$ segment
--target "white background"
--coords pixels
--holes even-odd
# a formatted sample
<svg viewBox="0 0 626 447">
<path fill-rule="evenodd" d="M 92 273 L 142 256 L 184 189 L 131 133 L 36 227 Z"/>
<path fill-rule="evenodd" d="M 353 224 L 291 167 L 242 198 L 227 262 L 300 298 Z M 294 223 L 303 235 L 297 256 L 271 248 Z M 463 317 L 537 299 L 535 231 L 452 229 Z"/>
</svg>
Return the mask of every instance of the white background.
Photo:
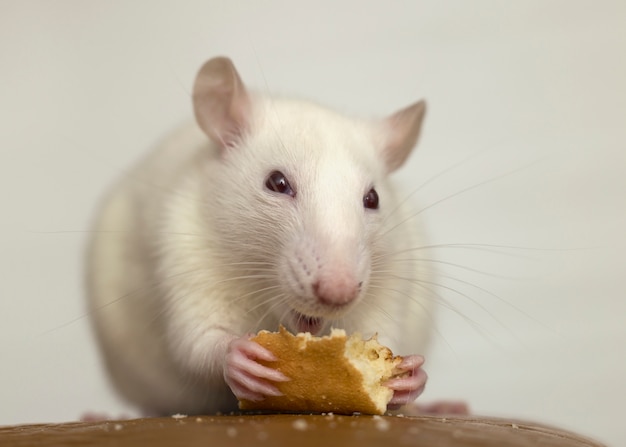
<svg viewBox="0 0 626 447">
<path fill-rule="evenodd" d="M 298 2 L 276 1 L 149 1 L 0 1 L 0 278 L 0 424 L 72 420 L 88 409 L 116 415 L 128 410 L 107 386 L 85 317 L 82 279 L 83 249 L 95 203 L 106 188 L 127 166 L 163 135 L 191 115 L 189 92 L 197 69 L 208 58 L 223 53 L 233 58 L 246 84 L 279 94 L 300 95 L 356 115 L 383 116 L 424 96 L 430 105 L 420 146 L 398 178 L 410 192 L 449 167 L 413 196 L 425 213 L 432 243 L 446 245 L 431 254 L 441 261 L 443 296 L 448 308 L 441 311 L 433 347 L 427 359 L 430 385 L 422 399 L 458 398 L 467 400 L 477 414 L 520 418 L 557 425 L 619 446 L 626 440 L 623 417 L 626 400 L 626 294 L 624 261 L 626 212 L 626 8 L 624 1 L 412 1 L 408 2 L 332 1 Z"/>
</svg>

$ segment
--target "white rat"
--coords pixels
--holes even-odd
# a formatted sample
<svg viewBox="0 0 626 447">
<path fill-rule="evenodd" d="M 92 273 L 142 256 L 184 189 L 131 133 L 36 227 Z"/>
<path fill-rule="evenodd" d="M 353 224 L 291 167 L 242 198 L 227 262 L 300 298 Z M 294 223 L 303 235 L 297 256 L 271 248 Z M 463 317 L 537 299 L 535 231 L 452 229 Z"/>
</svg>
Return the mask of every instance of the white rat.
<svg viewBox="0 0 626 447">
<path fill-rule="evenodd" d="M 122 395 L 150 415 L 226 412 L 237 408 L 236 397 L 257 400 L 278 392 L 273 382 L 289 380 L 278 371 L 259 365 L 258 359 L 272 360 L 274 355 L 250 340 L 248 335 L 262 329 L 276 331 L 281 323 L 293 332 L 327 333 L 331 326 L 365 334 L 379 333 L 381 341 L 406 358 L 400 367 L 411 374 L 386 384 L 395 391 L 390 408 L 412 402 L 423 390 L 427 378 L 421 366 L 431 324 L 432 297 L 423 283 L 429 275 L 420 269 L 417 250 L 423 243 L 423 230 L 414 212 L 391 185 L 388 176 L 403 164 L 417 142 L 426 106 L 422 100 L 380 121 L 353 119 L 308 102 L 268 97 L 248 92 L 229 58 L 210 59 L 200 70 L 192 93 L 196 122 L 176 132 L 117 183 L 99 209 L 89 250 L 87 280 L 91 319 L 111 378 Z"/>
</svg>

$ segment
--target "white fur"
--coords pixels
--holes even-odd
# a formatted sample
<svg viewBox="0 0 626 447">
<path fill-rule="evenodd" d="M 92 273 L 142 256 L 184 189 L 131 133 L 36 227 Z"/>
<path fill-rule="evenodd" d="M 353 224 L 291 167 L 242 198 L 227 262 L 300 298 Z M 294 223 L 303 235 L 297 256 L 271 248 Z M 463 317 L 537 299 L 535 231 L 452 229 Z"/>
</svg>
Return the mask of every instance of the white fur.
<svg viewBox="0 0 626 447">
<path fill-rule="evenodd" d="M 427 290 L 417 283 L 427 274 L 418 270 L 416 247 L 423 243 L 423 230 L 391 185 L 381 150 L 390 128 L 379 123 L 351 119 L 310 103 L 250 95 L 250 120 L 235 147 L 221 149 L 193 124 L 180 129 L 121 179 L 105 199 L 97 217 L 88 257 L 88 290 L 94 326 L 113 382 L 122 394 L 148 414 L 161 414 L 227 411 L 236 408 L 236 402 L 223 380 L 223 358 L 230 339 L 263 329 L 277 330 L 279 322 L 294 330 L 291 309 L 307 315 L 326 317 L 324 331 L 334 326 L 367 334 L 375 333 L 398 354 L 424 354 L 432 310 Z M 338 310 L 320 305 L 311 289 L 310 277 L 322 277 L 334 288 L 356 278 L 363 283 L 357 299 Z M 269 191 L 264 187 L 267 175 L 275 169 L 284 173 L 297 192 L 295 198 Z M 362 196 L 374 185 L 380 197 L 380 210 L 363 209 Z"/>
</svg>

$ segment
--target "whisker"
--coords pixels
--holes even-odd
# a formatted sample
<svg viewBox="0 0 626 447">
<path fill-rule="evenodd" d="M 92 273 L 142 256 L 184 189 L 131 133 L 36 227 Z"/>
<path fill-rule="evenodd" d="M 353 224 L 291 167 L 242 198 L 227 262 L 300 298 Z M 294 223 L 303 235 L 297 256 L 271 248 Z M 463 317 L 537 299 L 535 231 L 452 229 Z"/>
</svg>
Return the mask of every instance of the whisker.
<svg viewBox="0 0 626 447">
<path fill-rule="evenodd" d="M 376 289 L 382 291 L 386 293 L 394 293 L 409 299 L 417 304 L 434 325 L 435 320 L 432 313 L 429 309 L 424 307 L 415 297 L 401 290 L 396 289 L 388 287 L 384 287 L 378 284 L 374 281 L 372 281 L 369 286 L 370 289 Z M 432 300 L 432 298 L 428 297 L 423 297 L 428 300 Z M 399 316 L 392 317 L 395 319 Z M 371 301 L 376 301 L 375 299 Z M 434 301 L 437 302 L 437 300 Z"/>
<path fill-rule="evenodd" d="M 394 208 L 390 210 L 388 214 L 383 221 L 383 226 L 388 218 L 392 216 L 412 197 L 427 186 L 427 185 L 464 164 L 473 158 L 475 158 L 492 149 L 485 148 L 470 155 L 453 164 L 433 175 L 404 197 Z"/>
<path fill-rule="evenodd" d="M 481 303 L 469 295 L 464 293 L 459 290 L 441 283 L 427 280 L 414 280 L 407 278 L 397 277 L 399 278 L 412 283 L 429 284 L 439 288 L 445 289 L 457 294 L 470 301 L 488 315 L 494 321 L 512 336 L 519 341 L 518 337 L 499 319 Z M 483 290 L 487 293 L 501 299 L 501 298 L 494 294 L 477 286 L 473 286 L 481 290 Z M 460 282 L 465 283 L 464 281 L 458 280 Z M 501 300 L 505 303 L 507 301 Z"/>
<path fill-rule="evenodd" d="M 135 296 L 155 290 L 163 286 L 166 282 L 176 278 L 182 278 L 196 274 L 205 270 L 203 267 L 197 269 L 189 270 L 168 275 L 159 280 L 130 291 L 105 303 L 101 304 L 62 324 L 42 332 L 37 336 L 42 336 L 64 328 L 104 310 L 109 307 L 127 299 L 131 299 Z M 260 273 L 259 274 L 243 275 L 236 277 L 225 278 L 218 281 L 207 281 L 207 285 L 203 288 L 210 288 L 223 283 L 245 279 L 273 279 L 274 275 L 267 275 Z M 247 261 L 240 263 L 223 264 L 229 266 L 237 266 L 238 264 L 257 265 L 262 265 L 262 263 L 257 264 L 252 261 Z M 273 271 L 269 267 L 265 271 Z M 260 270 L 256 267 L 255 270 Z"/>
<path fill-rule="evenodd" d="M 469 324 L 478 326 L 478 324 L 467 317 L 451 305 L 440 295 L 430 288 L 422 284 L 415 284 L 426 291 L 425 299 L 431 300 L 455 313 L 463 319 Z M 446 338 L 437 327 L 433 313 L 424 308 L 420 303 L 418 303 L 424 312 L 425 316 L 430 321 L 432 330 L 436 333 L 439 338 L 454 352 L 454 350 Z M 377 288 L 385 292 L 394 292 L 415 302 L 415 297 L 408 294 L 408 293 L 398 290 L 381 287 L 374 284 L 370 284 L 370 287 Z M 394 317 L 392 321 L 396 321 Z M 477 331 L 479 332 L 479 328 L 477 327 Z M 431 294 L 435 297 L 430 297 Z"/>
<path fill-rule="evenodd" d="M 385 235 L 431 208 L 446 201 L 475 189 L 502 179 L 526 169 L 544 160 L 544 157 L 505 173 L 475 184 L 448 195 L 426 206 L 411 214 L 392 227 L 382 232 L 383 237 Z"/>
<path fill-rule="evenodd" d="M 529 313 L 498 295 L 485 288 L 479 286 L 470 282 L 466 281 L 446 275 L 439 275 L 440 277 L 448 279 L 468 286 L 476 289 L 496 299 L 521 315 L 536 323 L 540 325 L 545 329 L 558 336 L 558 333 L 554 331 L 552 327 L 549 326 L 542 321 L 535 317 Z M 510 331 L 509 331 L 513 336 L 520 341 L 518 337 Z"/>
<path fill-rule="evenodd" d="M 448 249 L 453 248 L 489 252 L 519 258 L 536 260 L 536 258 L 531 258 L 526 255 L 516 254 L 505 251 L 506 250 L 512 250 L 516 249 L 520 250 L 524 250 L 524 247 L 520 247 L 494 244 L 487 244 L 451 243 L 446 243 L 444 244 L 437 244 L 423 245 L 416 247 L 411 247 L 404 249 L 377 254 L 376 257 L 382 259 L 401 254 L 424 250 L 439 249 L 444 248 Z M 528 248 L 528 250 L 533 250 L 532 248 Z"/>
<path fill-rule="evenodd" d="M 522 278 L 517 277 L 501 275 L 473 268 L 462 264 L 430 258 L 399 258 L 397 259 L 391 259 L 389 262 L 392 264 L 415 263 L 423 263 L 440 264 L 458 268 L 467 271 L 480 274 L 491 277 L 501 279 L 514 280 L 518 280 Z M 392 269 L 388 273 L 394 272 Z M 386 273 L 385 271 L 381 271 L 382 273 Z"/>
<path fill-rule="evenodd" d="M 510 249 L 524 251 L 542 251 L 551 252 L 574 251 L 595 249 L 599 247 L 537 247 L 521 246 L 497 244 L 481 243 L 453 243 L 451 244 L 439 244 L 423 246 L 429 248 L 444 248 L 448 247 L 467 248 L 474 248 L 476 247 L 481 248 Z M 500 253 L 507 254 L 504 252 L 497 252 Z"/>
<path fill-rule="evenodd" d="M 275 295 L 269 295 L 269 293 L 274 290 L 280 290 L 280 286 L 269 286 L 262 289 L 256 290 L 237 298 L 237 301 L 242 299 L 246 299 L 253 294 L 259 301 L 256 305 L 248 309 L 249 312 L 252 312 L 263 306 L 264 306 L 271 302 L 275 300 Z M 269 296 L 269 298 L 265 299 L 265 295 Z"/>
<path fill-rule="evenodd" d="M 279 324 L 283 325 L 284 327 L 284 321 L 290 313 L 291 311 L 288 306 L 279 318 L 278 317 Z M 284 303 L 286 303 L 288 301 L 286 295 L 283 302 Z"/>
</svg>

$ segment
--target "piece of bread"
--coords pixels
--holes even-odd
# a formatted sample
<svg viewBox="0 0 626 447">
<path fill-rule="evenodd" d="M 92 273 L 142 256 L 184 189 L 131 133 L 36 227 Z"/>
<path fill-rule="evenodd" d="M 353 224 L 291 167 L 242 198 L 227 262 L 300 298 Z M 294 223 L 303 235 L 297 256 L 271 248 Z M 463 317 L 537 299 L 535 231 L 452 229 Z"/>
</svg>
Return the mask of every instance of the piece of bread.
<svg viewBox="0 0 626 447">
<path fill-rule="evenodd" d="M 259 410 L 289 412 L 312 412 L 316 413 L 329 412 L 347 414 L 358 412 L 365 414 L 384 414 L 394 392 L 382 384 L 400 373 L 395 369 L 402 362 L 402 357 L 393 355 L 390 349 L 378 343 L 375 336 L 368 340 L 363 340 L 360 334 L 354 334 L 348 337 L 343 329 L 333 329 L 330 336 L 315 337 L 308 333 L 301 333 L 294 335 L 281 326 L 278 332 L 261 331 L 251 339 L 266 348 L 277 357 L 279 361 L 260 363 L 278 370 L 292 380 L 275 384 L 284 395 L 277 397 L 267 397 L 263 400 L 256 402 L 241 400 L 238 407 L 243 410 Z"/>
</svg>

